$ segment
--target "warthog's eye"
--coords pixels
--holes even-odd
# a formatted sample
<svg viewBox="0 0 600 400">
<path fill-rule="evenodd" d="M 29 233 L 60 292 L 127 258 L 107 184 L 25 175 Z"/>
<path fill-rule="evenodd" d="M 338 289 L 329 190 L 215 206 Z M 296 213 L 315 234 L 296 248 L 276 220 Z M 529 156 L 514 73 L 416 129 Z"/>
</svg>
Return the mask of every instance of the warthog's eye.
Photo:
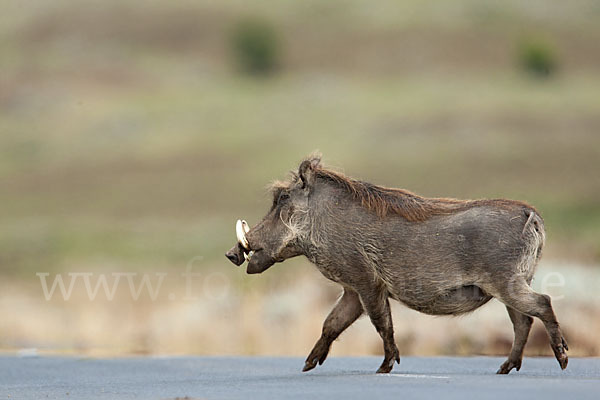
<svg viewBox="0 0 600 400">
<path fill-rule="evenodd" d="M 281 192 L 277 200 L 278 205 L 279 204 L 281 204 L 290 198 L 289 194 L 285 192 Z"/>
</svg>

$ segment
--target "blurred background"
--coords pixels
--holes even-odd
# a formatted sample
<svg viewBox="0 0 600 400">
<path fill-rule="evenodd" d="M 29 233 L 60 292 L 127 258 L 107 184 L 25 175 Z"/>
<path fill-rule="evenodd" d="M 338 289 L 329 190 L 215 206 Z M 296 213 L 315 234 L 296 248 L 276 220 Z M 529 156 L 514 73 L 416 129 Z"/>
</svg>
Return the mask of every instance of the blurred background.
<svg viewBox="0 0 600 400">
<path fill-rule="evenodd" d="M 341 292 L 304 259 L 292 259 L 257 276 L 248 276 L 222 256 L 235 242 L 234 223 L 240 217 L 255 225 L 271 205 L 266 184 L 285 177 L 307 154 L 320 149 L 324 163 L 355 177 L 382 185 L 405 188 L 427 196 L 467 198 L 507 197 L 535 204 L 547 222 L 547 246 L 533 287 L 553 295 L 555 308 L 571 348 L 570 355 L 599 356 L 600 347 L 600 149 L 600 1 L 506 1 L 459 0 L 451 2 L 395 1 L 251 1 L 32 0 L 4 3 L 0 27 L 0 351 L 71 353 L 99 356 L 142 354 L 234 354 L 307 355 L 320 334 L 321 324 Z M 402 354 L 508 354 L 512 340 L 512 326 L 503 306 L 495 300 L 473 314 L 457 318 L 427 317 L 393 302 L 396 339 Z M 381 340 L 367 318 L 360 319 L 333 345 L 332 355 L 382 354 Z M 551 355 L 543 325 L 536 321 L 525 354 Z"/>
</svg>

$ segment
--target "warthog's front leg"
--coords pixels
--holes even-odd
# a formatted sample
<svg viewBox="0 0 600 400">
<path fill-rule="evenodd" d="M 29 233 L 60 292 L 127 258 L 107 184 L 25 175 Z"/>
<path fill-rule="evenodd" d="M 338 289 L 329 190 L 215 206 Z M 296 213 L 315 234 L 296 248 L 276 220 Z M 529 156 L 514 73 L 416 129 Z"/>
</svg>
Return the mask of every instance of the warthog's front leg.
<svg viewBox="0 0 600 400">
<path fill-rule="evenodd" d="M 307 357 L 303 371 L 308 371 L 314 368 L 317 364 L 321 365 L 325 360 L 328 354 L 332 342 L 361 315 L 363 314 L 364 310 L 357 293 L 351 289 L 345 288 L 342 296 L 336 305 L 325 320 L 322 331 L 322 335 L 315 345 L 308 357 Z"/>
<path fill-rule="evenodd" d="M 391 311 L 386 290 L 382 288 L 378 291 L 369 291 L 364 296 L 361 292 L 361 300 L 372 322 L 383 341 L 385 358 L 376 373 L 388 373 L 392 370 L 394 362 L 400 363 L 400 359 L 399 352 L 394 339 L 393 324 L 391 315 Z"/>
<path fill-rule="evenodd" d="M 522 361 L 524 348 L 526 344 L 533 320 L 533 318 L 527 315 L 523 314 L 508 306 L 507 305 L 507 310 L 514 327 L 514 340 L 511 352 L 508 358 L 501 366 L 497 372 L 499 374 L 508 374 L 514 367 L 518 371 L 520 370 Z"/>
</svg>

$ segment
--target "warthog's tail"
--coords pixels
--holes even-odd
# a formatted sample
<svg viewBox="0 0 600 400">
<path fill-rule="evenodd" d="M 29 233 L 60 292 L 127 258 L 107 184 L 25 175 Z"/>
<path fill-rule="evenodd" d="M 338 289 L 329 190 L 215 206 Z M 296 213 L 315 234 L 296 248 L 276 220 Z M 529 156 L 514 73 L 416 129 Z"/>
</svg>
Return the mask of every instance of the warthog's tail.
<svg viewBox="0 0 600 400">
<path fill-rule="evenodd" d="M 522 234 L 525 234 L 525 232 L 528 226 L 532 221 L 536 214 L 534 211 L 530 211 L 529 216 L 525 224 L 523 229 Z"/>
<path fill-rule="evenodd" d="M 541 255 L 543 247 L 545 243 L 545 231 L 543 219 L 541 217 L 534 209 L 528 209 L 524 211 L 527 219 L 523 228 L 522 233 L 525 243 L 525 248 L 521 259 L 518 265 L 519 271 L 526 274 L 529 281 L 533 276 L 534 272 Z"/>
</svg>

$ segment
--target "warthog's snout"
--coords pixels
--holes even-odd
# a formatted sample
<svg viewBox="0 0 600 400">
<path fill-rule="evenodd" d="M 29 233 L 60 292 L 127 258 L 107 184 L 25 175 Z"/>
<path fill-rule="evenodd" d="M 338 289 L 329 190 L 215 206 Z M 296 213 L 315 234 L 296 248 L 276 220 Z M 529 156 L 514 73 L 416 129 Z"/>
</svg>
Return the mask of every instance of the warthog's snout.
<svg viewBox="0 0 600 400">
<path fill-rule="evenodd" d="M 244 254 L 244 250 L 240 244 L 236 243 L 225 255 L 231 262 L 237 266 L 240 266 L 245 261 Z"/>
<path fill-rule="evenodd" d="M 257 240 L 256 232 L 254 232 L 254 239 L 249 235 L 250 229 L 245 220 L 237 220 L 236 227 L 236 232 L 237 242 L 225 255 L 231 262 L 238 266 L 242 265 L 246 261 L 248 262 L 247 269 L 247 274 L 254 274 L 263 272 L 275 263 L 276 261 L 270 252 L 265 250 L 259 245 L 260 239 Z M 252 247 L 250 242 L 253 242 Z"/>
</svg>

